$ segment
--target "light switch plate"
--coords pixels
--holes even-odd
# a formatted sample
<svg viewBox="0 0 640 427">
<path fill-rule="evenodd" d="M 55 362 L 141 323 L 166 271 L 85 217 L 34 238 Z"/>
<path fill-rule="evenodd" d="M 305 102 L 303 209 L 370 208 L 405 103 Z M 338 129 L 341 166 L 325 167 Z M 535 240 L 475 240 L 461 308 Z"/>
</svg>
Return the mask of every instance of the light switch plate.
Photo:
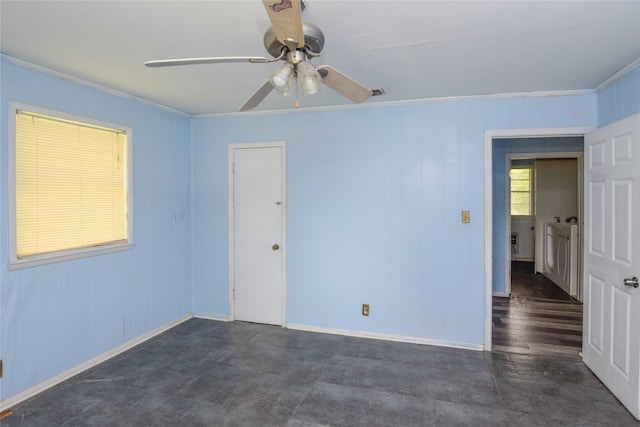
<svg viewBox="0 0 640 427">
<path fill-rule="evenodd" d="M 464 223 L 470 223 L 470 211 L 463 210 L 461 213 L 461 222 Z"/>
</svg>

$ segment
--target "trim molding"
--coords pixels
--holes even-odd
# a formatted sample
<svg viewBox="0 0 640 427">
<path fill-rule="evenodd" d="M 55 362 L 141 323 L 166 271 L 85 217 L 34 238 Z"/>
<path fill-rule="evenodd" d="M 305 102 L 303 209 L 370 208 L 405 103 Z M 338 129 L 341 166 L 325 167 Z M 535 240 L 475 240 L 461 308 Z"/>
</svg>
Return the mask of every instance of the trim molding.
<svg viewBox="0 0 640 427">
<path fill-rule="evenodd" d="M 192 317 L 194 318 L 208 320 L 225 322 L 229 322 L 233 320 L 228 317 L 202 314 L 198 314 L 194 313 Z"/>
<path fill-rule="evenodd" d="M 165 106 L 161 104 L 95 83 L 61 72 L 57 71 L 4 54 L 0 54 L 0 59 L 10 63 L 55 77 L 118 96 L 124 98 L 133 99 L 141 103 L 165 110 L 179 115 L 196 118 L 205 118 L 264 115 L 298 113 L 352 109 L 398 106 L 429 103 L 481 99 L 496 99 L 568 96 L 576 96 L 597 93 L 609 86 L 640 65 L 640 58 L 638 58 L 605 80 L 593 89 L 505 93 L 494 94 L 456 96 L 396 101 L 388 101 L 359 104 L 351 104 L 316 107 L 301 109 L 288 109 L 246 112 L 191 114 Z"/>
<path fill-rule="evenodd" d="M 139 97 L 85 80 L 78 77 L 54 70 L 13 57 L 4 54 L 0 54 L 0 61 L 4 60 L 9 63 L 67 81 L 114 95 L 122 98 L 135 100 L 143 104 L 158 108 L 181 116 L 190 117 L 187 113 L 165 106 L 143 98 Z"/>
<path fill-rule="evenodd" d="M 640 58 L 638 58 L 632 62 L 608 78 L 598 85 L 595 89 L 596 93 L 601 91 L 614 83 L 636 68 L 640 66 Z"/>
<path fill-rule="evenodd" d="M 422 104 L 448 102 L 469 100 L 488 99 L 534 98 L 543 97 L 574 96 L 587 95 L 596 93 L 595 89 L 583 89 L 579 90 L 570 90 L 527 92 L 502 93 L 496 94 L 455 96 L 393 101 L 382 101 L 358 104 L 349 104 L 290 109 L 268 110 L 225 113 L 193 114 L 192 118 L 212 118 L 242 116 L 240 117 L 267 115 L 297 113 L 302 114 L 312 112 L 319 112 L 345 110 L 389 107 Z"/>
<path fill-rule="evenodd" d="M 315 107 L 300 109 L 287 109 L 260 111 L 223 113 L 189 114 L 137 96 L 82 79 L 78 77 L 54 70 L 4 54 L 0 54 L 0 60 L 74 83 L 102 91 L 123 98 L 132 99 L 144 104 L 187 117 L 200 118 L 208 118 L 242 116 L 242 117 L 263 115 L 315 112 L 385 107 L 467 100 L 484 99 L 532 98 L 541 97 L 576 96 L 596 93 L 614 82 L 640 65 L 640 58 L 625 67 L 593 89 L 564 90 L 550 91 L 500 93 L 496 94 L 456 96 L 393 101 L 387 101 L 358 104 L 351 104 Z"/>
<path fill-rule="evenodd" d="M 322 333 L 360 338 L 373 339 L 397 342 L 445 347 L 462 349 L 480 351 L 484 350 L 484 345 L 449 341 L 436 340 L 419 337 L 361 331 L 357 331 L 335 328 L 329 328 L 317 327 L 301 324 L 284 324 L 283 328 L 308 332 Z"/>
<path fill-rule="evenodd" d="M 69 369 L 4 400 L 0 401 L 0 411 L 11 408 L 20 403 L 58 384 L 79 374 L 104 362 L 146 341 L 188 320 L 194 316 L 190 313 L 184 317 L 154 329 L 144 334 L 130 340 L 106 352 Z"/>
</svg>

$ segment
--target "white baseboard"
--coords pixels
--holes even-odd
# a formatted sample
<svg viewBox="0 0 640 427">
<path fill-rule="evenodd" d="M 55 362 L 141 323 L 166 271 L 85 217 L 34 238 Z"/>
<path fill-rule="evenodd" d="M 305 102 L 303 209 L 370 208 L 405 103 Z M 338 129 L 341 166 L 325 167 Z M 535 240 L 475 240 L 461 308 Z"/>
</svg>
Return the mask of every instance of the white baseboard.
<svg viewBox="0 0 640 427">
<path fill-rule="evenodd" d="M 495 297 L 509 297 L 511 296 L 507 293 L 503 292 L 493 292 L 492 296 L 493 295 Z"/>
<path fill-rule="evenodd" d="M 50 378 L 32 387 L 1 401 L 0 402 L 0 412 L 12 407 L 66 380 L 100 364 L 164 332 L 193 317 L 194 316 L 190 313 L 184 317 L 159 327 L 126 342 L 117 347 Z"/>
<path fill-rule="evenodd" d="M 356 331 L 334 328 L 324 328 L 300 324 L 286 324 L 282 326 L 288 329 L 312 332 L 331 334 L 361 338 L 374 339 L 398 342 L 456 348 L 469 350 L 484 351 L 484 346 L 480 344 L 475 344 L 436 340 L 412 336 L 405 336 L 392 334 L 378 333 L 363 331 Z"/>
<path fill-rule="evenodd" d="M 199 314 L 194 313 L 193 316 L 195 318 L 209 320 L 225 322 L 228 322 L 233 321 L 228 317 L 211 315 Z"/>
<path fill-rule="evenodd" d="M 117 347 L 91 359 L 8 398 L 0 401 L 0 412 L 9 409 L 26 400 L 58 384 L 106 361 L 156 336 L 192 318 L 196 318 L 227 322 L 231 320 L 227 317 L 220 317 L 190 313 L 182 318 L 164 325 L 126 342 Z M 325 328 L 299 324 L 286 324 L 282 327 L 294 330 L 339 335 L 362 338 L 427 345 L 456 348 L 480 351 L 484 349 L 483 345 L 436 340 L 418 337 L 360 331 L 355 331 L 333 328 Z"/>
</svg>

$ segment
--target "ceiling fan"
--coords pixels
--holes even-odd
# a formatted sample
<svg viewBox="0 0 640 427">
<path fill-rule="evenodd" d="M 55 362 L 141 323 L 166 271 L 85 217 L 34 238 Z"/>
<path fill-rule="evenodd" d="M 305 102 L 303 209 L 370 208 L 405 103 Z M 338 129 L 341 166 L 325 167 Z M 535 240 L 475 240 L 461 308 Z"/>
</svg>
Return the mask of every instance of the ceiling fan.
<svg viewBox="0 0 640 427">
<path fill-rule="evenodd" d="M 316 68 L 308 61 L 313 58 L 318 57 L 324 46 L 324 35 L 320 29 L 314 25 L 302 21 L 301 13 L 305 4 L 300 0 L 262 0 L 272 25 L 264 35 L 264 46 L 274 58 L 254 57 L 215 57 L 156 60 L 145 62 L 147 67 L 156 67 L 236 62 L 265 63 L 284 61 L 270 76 L 268 80 L 242 105 L 239 111 L 246 111 L 256 107 L 274 89 L 283 96 L 297 89 L 297 83 L 305 96 L 317 93 L 321 83 L 356 103 L 363 102 L 372 96 L 384 93 L 382 89 L 369 89 L 330 66 L 322 65 Z"/>
</svg>

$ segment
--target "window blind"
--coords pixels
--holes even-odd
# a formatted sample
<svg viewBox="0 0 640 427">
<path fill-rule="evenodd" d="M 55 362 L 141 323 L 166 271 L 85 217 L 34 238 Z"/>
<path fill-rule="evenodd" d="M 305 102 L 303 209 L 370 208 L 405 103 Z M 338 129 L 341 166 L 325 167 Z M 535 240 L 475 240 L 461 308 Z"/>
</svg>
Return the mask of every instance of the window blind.
<svg viewBox="0 0 640 427">
<path fill-rule="evenodd" d="M 42 115 L 25 111 L 16 111 L 15 179 L 16 233 L 16 250 L 18 259 L 39 254 L 98 246 L 127 240 L 127 134 L 122 131 Z"/>
</svg>

